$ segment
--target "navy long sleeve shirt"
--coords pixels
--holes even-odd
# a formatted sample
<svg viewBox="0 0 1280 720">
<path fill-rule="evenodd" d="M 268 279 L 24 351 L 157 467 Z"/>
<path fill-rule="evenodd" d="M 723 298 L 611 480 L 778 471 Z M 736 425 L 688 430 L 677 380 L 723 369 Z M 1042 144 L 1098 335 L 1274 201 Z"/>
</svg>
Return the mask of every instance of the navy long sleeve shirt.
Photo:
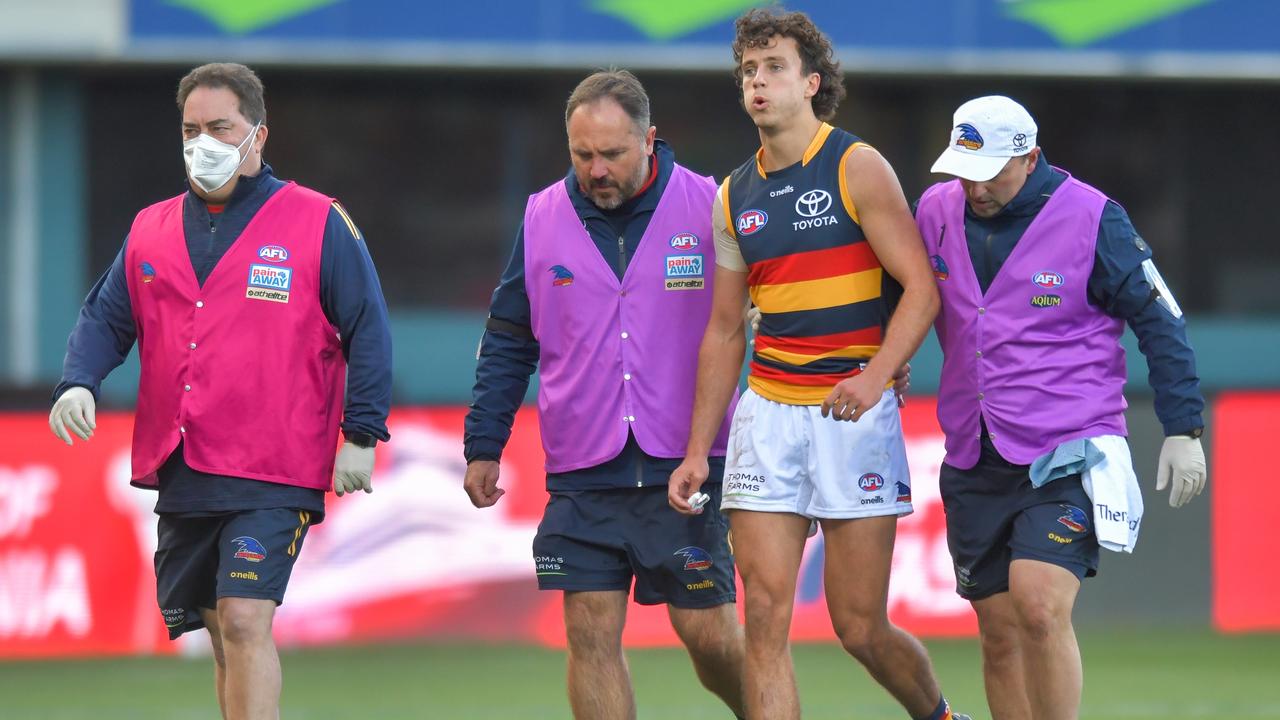
<svg viewBox="0 0 1280 720">
<path fill-rule="evenodd" d="M 390 437 L 386 427 L 391 392 L 391 339 L 388 315 L 378 277 L 362 235 L 343 209 L 335 201 L 325 225 L 321 254 L 320 301 L 327 319 L 338 329 L 348 368 L 343 430 L 366 433 L 386 442 Z M 101 381 L 126 358 L 136 339 L 124 264 L 125 246 L 90 291 L 69 338 L 62 377 L 54 393 L 54 399 L 71 386 L 83 386 L 98 396 Z M 322 512 L 323 491 L 201 473 L 188 467 L 177 450 L 159 471 L 160 491 L 156 512 L 215 512 L 273 507 L 295 507 Z M 287 183 L 277 179 L 266 164 L 257 176 L 241 176 L 229 201 L 218 211 L 211 212 L 205 201 L 188 191 L 183 204 L 184 235 L 195 276 L 201 285 L 265 202 Z"/>
<path fill-rule="evenodd" d="M 487 325 L 480 345 L 472 403 L 465 421 L 464 454 L 466 460 L 499 460 L 508 440 L 514 420 L 539 359 L 539 346 L 531 331 L 530 306 L 525 284 L 523 224 L 517 234 L 511 257 L 492 296 Z M 675 152 L 662 140 L 656 141 L 649 186 L 614 210 L 601 210 L 581 191 L 572 168 L 563 181 L 576 213 L 602 256 L 620 279 L 635 253 L 672 172 Z M 680 461 L 647 455 L 631 436 L 619 456 L 593 468 L 548 475 L 549 490 L 651 486 L 665 483 Z"/>
<path fill-rule="evenodd" d="M 1094 264 L 1087 287 L 1089 301 L 1112 316 L 1126 321 L 1138 339 L 1139 349 L 1147 359 L 1150 384 L 1155 393 L 1155 410 L 1167 436 L 1183 433 L 1202 427 L 1203 397 L 1200 391 L 1194 354 L 1187 340 L 1185 320 L 1172 314 L 1156 301 L 1161 293 L 1149 282 L 1142 264 L 1153 257 L 1150 248 L 1137 233 L 1124 209 L 1114 201 L 1108 201 L 1100 219 Z M 1066 173 L 1050 166 L 1042 152 L 1036 167 L 1019 193 L 993 218 L 976 217 L 966 203 L 965 214 L 966 237 L 971 260 L 984 293 L 1038 213 L 1042 210 L 1052 193 L 1067 179 Z"/>
</svg>

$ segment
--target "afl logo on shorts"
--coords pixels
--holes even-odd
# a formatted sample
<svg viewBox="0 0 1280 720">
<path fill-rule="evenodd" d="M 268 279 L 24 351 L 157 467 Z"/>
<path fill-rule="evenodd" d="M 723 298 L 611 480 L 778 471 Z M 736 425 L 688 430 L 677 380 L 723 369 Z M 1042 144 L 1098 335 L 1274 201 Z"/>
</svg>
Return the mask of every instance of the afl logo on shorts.
<svg viewBox="0 0 1280 720">
<path fill-rule="evenodd" d="M 764 228 L 768 221 L 768 216 L 764 211 L 753 209 L 745 211 L 739 215 L 736 221 L 736 228 L 739 235 L 751 235 Z"/>
<path fill-rule="evenodd" d="M 672 237 L 669 242 L 672 248 L 680 250 L 684 250 L 696 248 L 699 244 L 699 240 L 696 235 L 689 233 L 681 233 Z"/>
<path fill-rule="evenodd" d="M 1033 283 L 1038 286 L 1043 288 L 1050 289 L 1062 286 L 1064 283 L 1064 278 L 1059 273 L 1048 271 L 1042 271 L 1037 273 L 1033 277 Z"/>
<path fill-rule="evenodd" d="M 885 482 L 883 477 L 876 473 L 868 473 L 861 476 L 858 481 L 858 485 L 864 492 L 874 492 L 879 490 L 884 486 Z"/>
<path fill-rule="evenodd" d="M 258 252 L 259 258 L 269 262 L 282 262 L 288 259 L 289 255 L 286 249 L 277 245 L 267 245 L 260 248 Z"/>
</svg>

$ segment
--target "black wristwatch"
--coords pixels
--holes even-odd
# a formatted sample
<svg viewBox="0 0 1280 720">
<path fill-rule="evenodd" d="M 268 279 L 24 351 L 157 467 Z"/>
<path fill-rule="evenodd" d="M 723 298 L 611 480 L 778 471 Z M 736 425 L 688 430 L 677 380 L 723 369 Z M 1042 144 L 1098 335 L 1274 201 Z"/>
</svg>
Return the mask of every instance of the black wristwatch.
<svg viewBox="0 0 1280 720">
<path fill-rule="evenodd" d="M 1202 437 L 1204 431 L 1204 427 L 1198 427 L 1181 434 L 1188 437 L 1194 439 L 1198 439 Z"/>
<path fill-rule="evenodd" d="M 343 433 L 346 441 L 360 448 L 371 448 L 375 446 L 377 442 L 377 438 L 368 433 L 358 432 L 349 432 L 344 430 Z"/>
</svg>

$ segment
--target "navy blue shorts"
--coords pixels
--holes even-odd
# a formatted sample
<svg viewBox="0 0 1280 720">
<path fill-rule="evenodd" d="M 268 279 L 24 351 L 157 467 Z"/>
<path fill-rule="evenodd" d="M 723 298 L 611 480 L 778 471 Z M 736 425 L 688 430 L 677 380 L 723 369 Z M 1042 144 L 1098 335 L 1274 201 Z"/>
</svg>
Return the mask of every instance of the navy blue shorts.
<svg viewBox="0 0 1280 720">
<path fill-rule="evenodd" d="M 628 591 L 635 577 L 634 600 L 643 605 L 668 604 L 681 608 L 706 608 L 734 602 L 736 595 L 733 560 L 727 537 L 728 525 L 720 510 L 721 484 L 705 484 L 702 490 L 712 496 L 701 515 L 683 516 L 668 506 L 666 485 L 637 488 L 552 492 L 532 546 L 540 590 L 587 591 Z"/>
<path fill-rule="evenodd" d="M 1092 522 L 1092 504 L 1083 488 L 1080 474 L 1059 478 L 1036 489 L 1030 483 L 1029 466 L 1007 463 L 986 440 L 978 465 L 965 471 L 943 463 L 940 475 L 940 491 L 946 515 L 947 540 L 955 568 L 958 595 L 976 601 L 1009 590 L 1009 566 L 1014 559 L 1033 559 L 1062 567 L 1080 578 L 1096 575 L 1100 553 Z"/>
<path fill-rule="evenodd" d="M 157 548 L 155 559 L 158 603 L 171 640 L 205 626 L 198 609 L 216 609 L 217 599 L 224 597 L 270 599 L 281 605 L 292 569 L 314 517 L 310 511 L 285 508 L 274 508 L 222 513 L 205 516 L 195 516 L 165 513 L 159 515 Z"/>
</svg>

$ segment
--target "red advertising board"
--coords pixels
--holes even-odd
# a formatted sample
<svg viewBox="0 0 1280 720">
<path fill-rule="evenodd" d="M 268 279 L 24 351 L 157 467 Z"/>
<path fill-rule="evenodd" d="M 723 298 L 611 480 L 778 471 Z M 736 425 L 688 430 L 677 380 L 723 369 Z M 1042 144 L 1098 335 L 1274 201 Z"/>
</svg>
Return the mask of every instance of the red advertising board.
<svg viewBox="0 0 1280 720">
<path fill-rule="evenodd" d="M 1275 392 L 1223 393 L 1214 404 L 1211 481 L 1213 570 L 1213 620 L 1219 630 L 1236 632 L 1280 630 L 1280 564 L 1276 560 L 1275 549 L 1280 546 L 1280 525 L 1275 516 L 1280 505 L 1280 482 L 1275 473 L 1276 460 L 1271 450 L 1280 426 L 1280 393 Z"/>
<path fill-rule="evenodd" d="M 310 531 L 274 627 L 283 645 L 436 638 L 564 644 L 559 595 L 536 590 L 530 547 L 546 498 L 536 414 L 522 410 L 503 462 L 500 484 L 508 492 L 494 509 L 473 509 L 462 490 L 461 433 L 465 408 L 398 408 L 389 420 L 394 442 L 379 448 L 373 493 L 329 499 L 326 520 Z M 50 435 L 44 414 L 0 414 L 0 657 L 23 657 L 177 652 L 184 644 L 207 645 L 201 632 L 170 644 L 155 602 L 152 563 L 155 541 L 154 494 L 128 486 L 130 414 L 101 413 L 94 439 L 68 448 Z M 925 636 L 971 634 L 977 629 L 971 610 L 955 594 L 936 479 L 943 449 L 931 399 L 912 398 L 904 414 L 916 512 L 900 521 L 890 593 L 890 617 L 901 626 Z M 834 638 L 822 593 L 823 544 L 821 534 L 808 544 L 798 586 L 793 636 L 800 641 Z M 634 646 L 676 644 L 664 607 L 631 607 L 625 641 Z"/>
</svg>

